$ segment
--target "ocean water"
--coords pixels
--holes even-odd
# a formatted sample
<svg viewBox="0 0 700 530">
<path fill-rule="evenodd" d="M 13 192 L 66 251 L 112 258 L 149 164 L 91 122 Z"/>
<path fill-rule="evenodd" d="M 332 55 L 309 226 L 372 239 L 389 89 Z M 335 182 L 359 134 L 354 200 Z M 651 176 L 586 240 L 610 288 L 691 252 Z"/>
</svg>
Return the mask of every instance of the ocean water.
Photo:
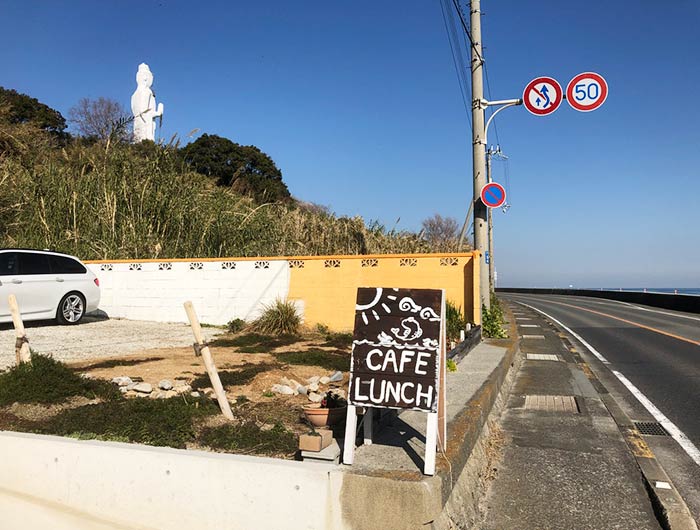
<svg viewBox="0 0 700 530">
<path fill-rule="evenodd" d="M 692 295 L 700 296 L 700 288 L 617 288 L 605 287 L 603 288 L 593 288 L 597 290 L 614 291 L 648 292 L 651 293 L 679 294 Z"/>
</svg>

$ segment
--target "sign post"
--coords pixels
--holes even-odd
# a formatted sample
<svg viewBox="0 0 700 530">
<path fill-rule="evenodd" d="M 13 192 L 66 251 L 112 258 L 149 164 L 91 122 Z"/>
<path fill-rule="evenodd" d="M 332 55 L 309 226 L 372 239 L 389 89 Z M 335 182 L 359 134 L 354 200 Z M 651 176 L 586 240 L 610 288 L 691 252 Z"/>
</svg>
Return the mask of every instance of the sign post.
<svg viewBox="0 0 700 530">
<path fill-rule="evenodd" d="M 435 472 L 436 449 L 439 443 L 444 450 L 446 441 L 445 392 L 446 363 L 445 358 L 445 290 L 425 289 L 359 288 L 357 297 L 344 447 L 343 464 L 353 464 L 358 406 L 365 408 L 365 443 L 371 443 L 371 411 L 375 408 L 410 409 L 427 412 L 427 422 L 424 473 L 432 476 Z"/>
</svg>

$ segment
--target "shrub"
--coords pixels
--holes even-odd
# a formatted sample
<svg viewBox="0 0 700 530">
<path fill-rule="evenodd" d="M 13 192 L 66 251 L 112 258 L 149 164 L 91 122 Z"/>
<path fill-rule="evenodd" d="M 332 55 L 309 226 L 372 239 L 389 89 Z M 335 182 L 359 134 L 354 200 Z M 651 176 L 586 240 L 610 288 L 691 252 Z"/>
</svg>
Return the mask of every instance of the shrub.
<svg viewBox="0 0 700 530">
<path fill-rule="evenodd" d="M 227 329 L 229 333 L 238 333 L 242 331 L 247 325 L 246 321 L 239 318 L 230 320 L 227 324 Z"/>
<path fill-rule="evenodd" d="M 281 362 L 286 364 L 297 365 L 318 366 L 333 371 L 348 371 L 350 368 L 350 355 L 335 353 L 320 349 L 313 348 L 305 351 L 285 352 L 275 354 L 276 359 Z"/>
<path fill-rule="evenodd" d="M 254 421 L 246 421 L 238 425 L 226 425 L 203 429 L 198 439 L 199 443 L 214 449 L 235 452 L 248 452 L 253 450 L 258 454 L 291 454 L 297 451 L 297 441 L 295 435 L 284 428 L 282 424 L 276 423 L 272 429 L 263 430 Z"/>
<path fill-rule="evenodd" d="M 301 319 L 294 302 L 278 299 L 271 304 L 265 306 L 261 315 L 251 324 L 251 330 L 261 333 L 277 335 L 297 335 L 301 324 Z"/>
<path fill-rule="evenodd" d="M 33 353 L 30 361 L 14 366 L 4 373 L 0 374 L 0 406 L 11 404 L 15 402 L 26 403 L 61 403 L 74 396 L 83 396 L 92 398 L 99 397 L 111 399 L 122 397 L 117 388 L 107 381 L 86 379 L 81 377 L 64 364 L 48 356 Z"/>
<path fill-rule="evenodd" d="M 208 398 L 188 399 L 180 396 L 168 399 L 133 399 L 107 402 L 95 405 L 89 405 L 65 411 L 39 425 L 36 431 L 45 434 L 53 434 L 88 439 L 96 438 L 105 440 L 126 441 L 158 446 L 165 446 L 183 448 L 195 439 L 194 419 L 202 416 L 216 414 L 219 410 Z"/>
<path fill-rule="evenodd" d="M 458 341 L 460 337 L 460 331 L 465 329 L 466 325 L 466 320 L 462 312 L 461 307 L 456 305 L 451 301 L 447 301 L 446 306 L 446 318 L 447 328 L 446 332 L 448 341 L 451 340 Z"/>
<path fill-rule="evenodd" d="M 491 295 L 491 306 L 490 310 L 483 306 L 482 307 L 482 330 L 485 337 L 492 338 L 506 338 L 507 336 L 502 326 L 504 323 L 503 312 L 499 301 L 493 293 Z"/>
</svg>

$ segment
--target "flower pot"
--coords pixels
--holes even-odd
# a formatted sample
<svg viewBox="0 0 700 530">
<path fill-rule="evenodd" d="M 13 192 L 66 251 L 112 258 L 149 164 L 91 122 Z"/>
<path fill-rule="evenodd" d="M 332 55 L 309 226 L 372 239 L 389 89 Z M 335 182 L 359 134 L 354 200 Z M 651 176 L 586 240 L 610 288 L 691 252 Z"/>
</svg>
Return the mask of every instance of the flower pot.
<svg viewBox="0 0 700 530">
<path fill-rule="evenodd" d="M 347 408 L 346 406 L 334 408 L 321 408 L 320 404 L 312 404 L 303 406 L 304 414 L 307 420 L 315 427 L 324 427 L 334 425 L 344 418 L 346 413 Z"/>
</svg>

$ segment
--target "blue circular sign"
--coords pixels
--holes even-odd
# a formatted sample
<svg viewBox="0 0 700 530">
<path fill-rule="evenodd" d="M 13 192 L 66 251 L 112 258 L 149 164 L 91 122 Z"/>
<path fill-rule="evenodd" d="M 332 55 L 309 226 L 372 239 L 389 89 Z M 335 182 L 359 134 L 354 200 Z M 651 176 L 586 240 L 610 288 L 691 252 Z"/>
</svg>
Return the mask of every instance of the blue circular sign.
<svg viewBox="0 0 700 530">
<path fill-rule="evenodd" d="M 506 199 L 506 192 L 502 185 L 494 182 L 485 185 L 482 189 L 480 195 L 484 205 L 490 208 L 497 208 L 503 205 Z"/>
</svg>

